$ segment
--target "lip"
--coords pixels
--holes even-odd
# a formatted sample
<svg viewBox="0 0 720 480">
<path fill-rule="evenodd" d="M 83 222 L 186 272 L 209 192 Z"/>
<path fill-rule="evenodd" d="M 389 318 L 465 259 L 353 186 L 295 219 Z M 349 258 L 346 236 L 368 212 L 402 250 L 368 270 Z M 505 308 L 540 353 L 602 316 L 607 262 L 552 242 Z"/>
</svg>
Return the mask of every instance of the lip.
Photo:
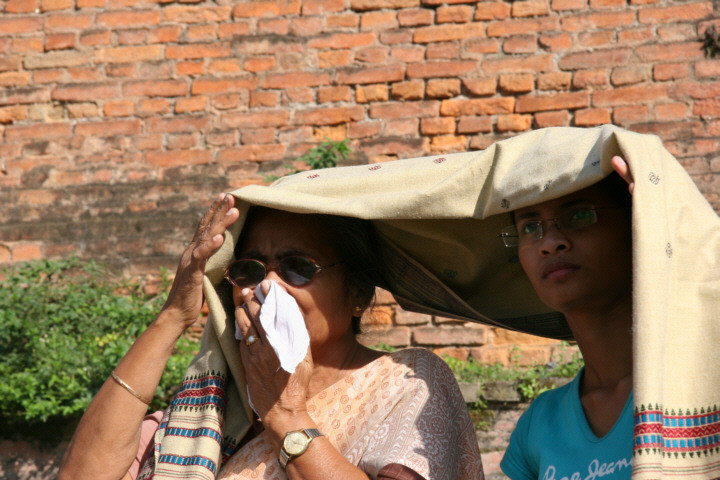
<svg viewBox="0 0 720 480">
<path fill-rule="evenodd" d="M 580 269 L 580 266 L 572 263 L 560 261 L 555 261 L 545 266 L 542 271 L 542 278 L 545 279 L 556 280 L 564 278 L 571 273 Z"/>
</svg>

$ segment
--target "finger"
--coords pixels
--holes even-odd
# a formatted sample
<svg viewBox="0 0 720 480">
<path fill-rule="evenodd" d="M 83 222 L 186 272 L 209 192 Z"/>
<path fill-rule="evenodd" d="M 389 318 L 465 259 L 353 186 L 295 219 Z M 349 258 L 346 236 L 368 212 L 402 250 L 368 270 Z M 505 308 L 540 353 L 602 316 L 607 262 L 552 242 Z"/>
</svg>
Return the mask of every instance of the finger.
<svg viewBox="0 0 720 480">
<path fill-rule="evenodd" d="M 616 172 L 628 183 L 628 191 L 632 194 L 634 187 L 634 179 L 629 167 L 629 166 L 625 160 L 619 156 L 614 156 L 611 160 L 611 164 Z"/>
<path fill-rule="evenodd" d="M 225 194 L 220 194 L 215 199 L 210 207 L 201 219 L 197 226 L 193 242 L 197 242 L 200 238 L 203 233 L 207 230 L 207 228 L 218 209 L 220 208 L 225 200 Z"/>
<path fill-rule="evenodd" d="M 233 293 L 235 305 L 237 305 L 236 312 L 236 318 L 239 327 L 243 333 L 248 332 L 256 334 L 263 344 L 264 342 L 265 333 L 259 320 L 261 306 L 254 294 L 253 290 L 249 288 L 240 289 L 233 286 Z"/>
</svg>

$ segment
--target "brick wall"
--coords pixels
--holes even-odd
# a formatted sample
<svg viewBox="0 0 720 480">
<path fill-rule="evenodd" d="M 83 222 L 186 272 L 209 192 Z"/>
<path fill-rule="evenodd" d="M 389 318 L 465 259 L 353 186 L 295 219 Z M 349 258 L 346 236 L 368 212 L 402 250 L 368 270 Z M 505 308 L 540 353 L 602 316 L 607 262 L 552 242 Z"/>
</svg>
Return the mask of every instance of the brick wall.
<svg viewBox="0 0 720 480">
<path fill-rule="evenodd" d="M 3 0 L 0 11 L 0 263 L 73 254 L 109 261 L 127 271 L 149 271 L 174 264 L 200 213 L 216 192 L 263 181 L 263 173 L 273 173 L 324 138 L 349 139 L 355 162 L 375 162 L 435 153 L 478 149 L 524 130 L 557 125 L 590 126 L 610 122 L 638 131 L 658 134 L 691 174 L 715 208 L 720 210 L 720 60 L 704 56 L 702 39 L 708 27 L 720 24 L 716 3 L 709 0 L 577 0 L 480 1 L 460 0 L 266 0 L 241 2 L 185 0 Z M 478 326 L 464 326 L 402 312 L 383 300 L 369 325 L 389 344 L 429 343 L 441 349 L 465 345 L 456 355 L 472 354 L 481 359 L 507 358 L 516 336 Z"/>
</svg>

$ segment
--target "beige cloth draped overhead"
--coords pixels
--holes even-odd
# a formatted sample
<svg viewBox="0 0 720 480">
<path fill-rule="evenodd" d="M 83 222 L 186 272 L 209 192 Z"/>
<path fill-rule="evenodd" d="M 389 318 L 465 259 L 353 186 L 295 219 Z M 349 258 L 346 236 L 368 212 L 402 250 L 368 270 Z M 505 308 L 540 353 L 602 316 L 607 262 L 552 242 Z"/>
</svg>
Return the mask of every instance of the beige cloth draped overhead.
<svg viewBox="0 0 720 480">
<path fill-rule="evenodd" d="M 232 192 L 237 198 L 242 219 L 226 234 L 226 242 L 211 259 L 206 270 L 206 293 L 211 313 L 200 353 L 188 371 L 188 379 L 166 416 L 155 440 L 165 440 L 155 457 L 157 479 L 167 472 L 207 471 L 194 478 L 214 478 L 223 452 L 227 454 L 248 427 L 247 407 L 240 392 L 245 390 L 233 328 L 215 290 L 231 257 L 248 206 L 259 205 L 300 213 L 323 213 L 371 219 L 383 240 L 380 248 L 385 267 L 386 286 L 404 308 L 462 319 L 477 321 L 554 338 L 570 338 L 562 316 L 541 305 L 520 267 L 514 250 L 505 248 L 496 234 L 510 221 L 509 212 L 517 208 L 556 198 L 598 182 L 612 171 L 609 159 L 618 153 L 628 161 L 636 182 L 633 198 L 635 425 L 633 478 L 720 478 L 720 220 L 679 163 L 665 150 L 657 137 L 629 132 L 610 125 L 589 129 L 551 128 L 528 132 L 494 144 L 486 150 L 306 172 L 280 179 L 271 186 L 248 186 Z M 206 425 L 213 433 L 192 437 L 167 433 Z"/>
</svg>

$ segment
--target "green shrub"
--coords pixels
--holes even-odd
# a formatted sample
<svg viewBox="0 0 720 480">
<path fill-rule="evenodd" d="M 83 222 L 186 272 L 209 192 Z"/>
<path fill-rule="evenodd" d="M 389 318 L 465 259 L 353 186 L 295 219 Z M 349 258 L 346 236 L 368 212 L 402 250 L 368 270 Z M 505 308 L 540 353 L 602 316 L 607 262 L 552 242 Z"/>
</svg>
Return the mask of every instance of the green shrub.
<svg viewBox="0 0 720 480">
<path fill-rule="evenodd" d="M 153 295 L 145 294 L 140 282 L 124 280 L 112 275 L 107 268 L 94 262 L 84 262 L 74 258 L 54 261 L 43 260 L 26 263 L 3 270 L 0 285 L 0 399 L 0 430 L 17 431 L 32 430 L 44 422 L 55 422 L 77 418 L 87 407 L 92 398 L 139 334 L 151 323 L 162 305 L 169 283 L 163 273 L 160 293 Z M 152 409 L 163 408 L 176 389 L 197 345 L 193 340 L 182 337 L 166 369 L 153 401 Z"/>
</svg>

